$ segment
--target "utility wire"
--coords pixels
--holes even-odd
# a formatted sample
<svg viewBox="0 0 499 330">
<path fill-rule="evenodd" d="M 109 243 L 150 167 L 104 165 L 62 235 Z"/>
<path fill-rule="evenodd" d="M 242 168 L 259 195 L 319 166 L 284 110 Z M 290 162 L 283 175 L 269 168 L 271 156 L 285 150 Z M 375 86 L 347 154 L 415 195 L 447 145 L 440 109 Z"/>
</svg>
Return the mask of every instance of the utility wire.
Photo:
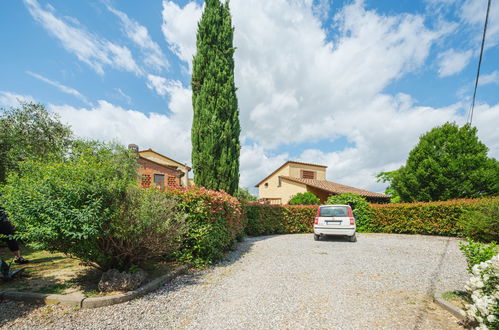
<svg viewBox="0 0 499 330">
<path fill-rule="evenodd" d="M 488 22 L 490 8 L 491 4 L 491 0 L 488 0 L 488 4 L 486 13 L 486 17 L 485 21 L 483 34 L 482 38 L 480 55 L 479 60 L 474 90 L 469 116 L 469 123 L 471 124 L 472 122 L 475 103 L 476 94 L 479 78 L 480 70 L 483 54 L 484 45 L 486 34 Z"/>
</svg>

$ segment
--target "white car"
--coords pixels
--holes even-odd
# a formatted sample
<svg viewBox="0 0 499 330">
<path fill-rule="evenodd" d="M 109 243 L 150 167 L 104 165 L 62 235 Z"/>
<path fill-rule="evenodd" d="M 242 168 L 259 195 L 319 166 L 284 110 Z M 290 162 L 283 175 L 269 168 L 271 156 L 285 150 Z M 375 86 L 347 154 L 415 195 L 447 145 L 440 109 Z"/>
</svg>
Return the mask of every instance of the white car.
<svg viewBox="0 0 499 330">
<path fill-rule="evenodd" d="M 347 236 L 351 242 L 356 242 L 356 225 L 352 210 L 349 205 L 322 205 L 318 208 L 314 224 L 314 240 L 318 241 L 323 236 L 335 235 L 342 236 Z"/>
</svg>

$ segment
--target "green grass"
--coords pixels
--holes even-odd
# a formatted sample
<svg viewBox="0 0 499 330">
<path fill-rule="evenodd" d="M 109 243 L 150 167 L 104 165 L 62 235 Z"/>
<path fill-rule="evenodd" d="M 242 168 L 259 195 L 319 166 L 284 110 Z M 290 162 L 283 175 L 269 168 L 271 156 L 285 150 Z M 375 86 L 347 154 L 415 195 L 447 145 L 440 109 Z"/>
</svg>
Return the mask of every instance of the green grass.
<svg viewBox="0 0 499 330">
<path fill-rule="evenodd" d="M 63 294 L 65 290 L 71 287 L 71 286 L 67 284 L 57 283 L 59 284 L 55 284 L 44 287 L 34 291 L 34 292 L 38 293 L 49 294 Z"/>
<path fill-rule="evenodd" d="M 462 309 L 464 308 L 465 304 L 467 304 L 471 303 L 471 298 L 469 294 L 467 293 L 468 292 L 455 290 L 456 291 L 449 291 L 442 293 L 442 298 L 447 301 L 453 304 Z"/>
</svg>

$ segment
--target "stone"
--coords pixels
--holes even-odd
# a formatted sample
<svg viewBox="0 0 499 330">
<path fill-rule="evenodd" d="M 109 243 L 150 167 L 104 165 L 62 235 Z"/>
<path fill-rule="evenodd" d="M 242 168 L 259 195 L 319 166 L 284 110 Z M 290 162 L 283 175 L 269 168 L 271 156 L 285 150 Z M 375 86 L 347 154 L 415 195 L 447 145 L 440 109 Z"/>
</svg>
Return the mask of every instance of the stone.
<svg viewBox="0 0 499 330">
<path fill-rule="evenodd" d="M 133 273 L 121 272 L 116 269 L 111 269 L 103 273 L 98 285 L 99 290 L 102 292 L 123 291 L 125 292 L 134 290 L 139 287 L 143 284 L 147 277 L 147 273 L 140 269 Z"/>
</svg>

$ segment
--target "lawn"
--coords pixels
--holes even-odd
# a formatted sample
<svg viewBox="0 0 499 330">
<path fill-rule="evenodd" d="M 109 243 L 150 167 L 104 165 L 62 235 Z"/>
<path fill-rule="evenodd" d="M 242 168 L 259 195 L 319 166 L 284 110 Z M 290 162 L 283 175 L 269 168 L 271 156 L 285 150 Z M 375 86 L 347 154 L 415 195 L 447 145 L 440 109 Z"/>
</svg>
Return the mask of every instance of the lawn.
<svg viewBox="0 0 499 330">
<path fill-rule="evenodd" d="M 19 265 L 12 263 L 12 269 L 25 268 L 24 272 L 11 281 L 5 282 L 0 279 L 0 291 L 12 291 L 31 292 L 49 294 L 63 294 L 88 297 L 104 295 L 99 292 L 97 285 L 101 276 L 102 272 L 91 267 L 82 265 L 78 260 L 67 257 L 60 253 L 52 253 L 47 251 L 22 248 L 23 256 L 31 262 L 25 265 Z M 148 278 L 150 280 L 165 274 L 174 269 L 175 265 L 171 263 L 160 262 L 152 264 L 145 268 L 149 275 Z M 10 263 L 13 258 L 11 252 L 6 248 L 0 247 L 0 255 L 6 262 Z"/>
</svg>

